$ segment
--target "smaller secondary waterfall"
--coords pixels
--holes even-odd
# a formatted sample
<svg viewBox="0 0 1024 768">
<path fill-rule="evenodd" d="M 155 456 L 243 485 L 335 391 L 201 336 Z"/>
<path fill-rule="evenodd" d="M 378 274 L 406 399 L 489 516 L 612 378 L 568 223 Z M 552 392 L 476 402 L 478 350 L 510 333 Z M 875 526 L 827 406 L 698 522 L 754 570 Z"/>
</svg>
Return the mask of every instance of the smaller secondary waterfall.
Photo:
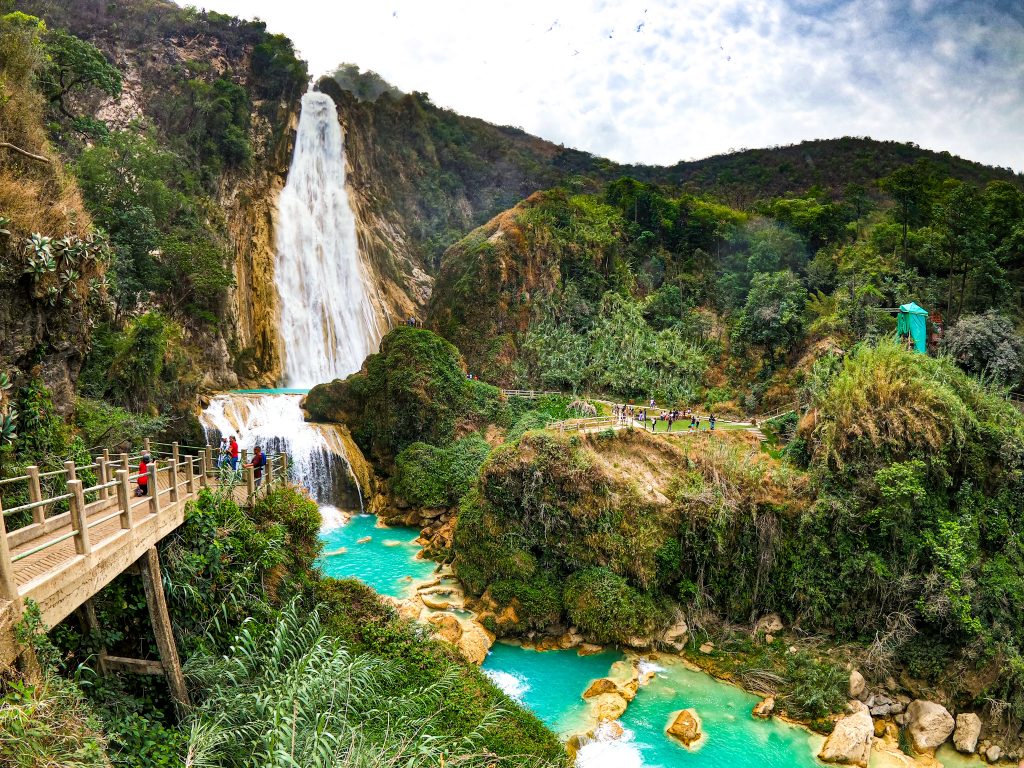
<svg viewBox="0 0 1024 768">
<path fill-rule="evenodd" d="M 359 507 L 363 507 L 362 492 L 348 459 L 344 443 L 332 425 L 311 424 L 305 421 L 300 404 L 302 396 L 295 394 L 236 394 L 217 395 L 200 417 L 207 441 L 212 446 L 218 446 L 221 437 L 237 436 L 240 447 L 250 451 L 257 445 L 269 452 L 283 451 L 288 455 L 293 479 L 308 489 L 315 500 L 321 505 L 334 505 L 346 494 L 345 489 L 354 485 Z"/>
<path fill-rule="evenodd" d="M 311 92 L 304 94 L 294 153 L 285 188 L 279 197 L 275 278 L 279 299 L 285 386 L 306 388 L 357 372 L 366 357 L 377 350 L 382 333 L 370 296 L 370 281 L 358 250 L 355 218 L 346 192 L 343 136 L 333 100 L 323 93 Z"/>
</svg>

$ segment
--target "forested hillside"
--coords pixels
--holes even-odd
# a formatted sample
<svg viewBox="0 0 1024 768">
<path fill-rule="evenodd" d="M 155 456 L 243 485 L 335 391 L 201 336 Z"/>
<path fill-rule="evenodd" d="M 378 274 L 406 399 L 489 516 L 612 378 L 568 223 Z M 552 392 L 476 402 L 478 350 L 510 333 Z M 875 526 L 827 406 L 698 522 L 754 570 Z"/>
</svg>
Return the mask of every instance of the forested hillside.
<svg viewBox="0 0 1024 768">
<path fill-rule="evenodd" d="M 895 308 L 913 301 L 929 310 L 935 352 L 949 350 L 970 370 L 1014 388 L 1022 379 L 1021 347 L 1015 326 L 1021 317 L 1024 257 L 1024 194 L 1015 183 L 995 179 L 983 187 L 945 175 L 943 168 L 923 159 L 878 180 L 872 191 L 852 183 L 838 197 L 819 187 L 801 196 L 765 196 L 746 208 L 732 208 L 707 195 L 683 193 L 626 178 L 607 184 L 568 185 L 533 196 L 467 236 L 445 253 L 433 296 L 428 322 L 463 350 L 471 369 L 496 382 L 613 393 L 624 398 L 649 398 L 750 411 L 791 401 L 796 383 L 817 355 L 895 332 Z"/>
</svg>

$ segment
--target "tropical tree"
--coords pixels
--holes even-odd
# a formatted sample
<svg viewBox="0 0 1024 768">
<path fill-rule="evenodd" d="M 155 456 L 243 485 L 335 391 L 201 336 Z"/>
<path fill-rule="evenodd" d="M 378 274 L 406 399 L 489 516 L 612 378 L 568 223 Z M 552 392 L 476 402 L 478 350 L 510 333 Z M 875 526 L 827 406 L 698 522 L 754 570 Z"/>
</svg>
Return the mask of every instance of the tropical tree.
<svg viewBox="0 0 1024 768">
<path fill-rule="evenodd" d="M 790 347 L 800 336 L 803 326 L 803 313 L 807 292 L 799 280 L 792 272 L 787 270 L 771 273 L 759 273 L 754 275 L 745 305 L 741 311 L 732 332 L 733 344 L 740 349 L 752 345 L 765 347 L 770 360 L 774 361 L 778 351 Z"/>
<path fill-rule="evenodd" d="M 1024 342 L 1009 318 L 993 309 L 984 313 L 963 316 L 947 331 L 943 347 L 965 371 L 978 375 L 990 376 L 999 383 L 1014 386 L 1020 383 L 1024 369 Z"/>
<path fill-rule="evenodd" d="M 120 95 L 122 86 L 121 74 L 96 46 L 62 30 L 52 30 L 45 35 L 44 43 L 47 62 L 39 76 L 41 88 L 50 102 L 55 104 L 60 113 L 71 120 L 77 117 L 68 110 L 66 99 L 73 93 L 95 90 L 115 98 Z"/>
</svg>

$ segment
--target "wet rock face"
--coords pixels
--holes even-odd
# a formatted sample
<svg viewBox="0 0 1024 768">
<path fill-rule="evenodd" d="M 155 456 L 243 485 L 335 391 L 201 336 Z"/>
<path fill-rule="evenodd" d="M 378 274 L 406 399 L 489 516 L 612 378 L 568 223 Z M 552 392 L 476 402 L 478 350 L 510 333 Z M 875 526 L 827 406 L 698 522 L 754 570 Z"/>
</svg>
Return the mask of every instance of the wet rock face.
<svg viewBox="0 0 1024 768">
<path fill-rule="evenodd" d="M 764 719 L 770 718 L 774 711 L 776 702 L 774 697 L 769 696 L 755 705 L 752 712 L 753 716 Z"/>
<path fill-rule="evenodd" d="M 914 700 L 907 709 L 907 729 L 914 749 L 919 753 L 931 754 L 948 739 L 955 729 L 955 721 L 946 708 L 937 703 L 923 700 Z"/>
<path fill-rule="evenodd" d="M 874 729 L 872 718 L 866 706 L 857 702 L 856 711 L 838 721 L 819 753 L 819 758 L 825 762 L 847 765 L 852 765 L 867 768 L 870 759 Z"/>
</svg>

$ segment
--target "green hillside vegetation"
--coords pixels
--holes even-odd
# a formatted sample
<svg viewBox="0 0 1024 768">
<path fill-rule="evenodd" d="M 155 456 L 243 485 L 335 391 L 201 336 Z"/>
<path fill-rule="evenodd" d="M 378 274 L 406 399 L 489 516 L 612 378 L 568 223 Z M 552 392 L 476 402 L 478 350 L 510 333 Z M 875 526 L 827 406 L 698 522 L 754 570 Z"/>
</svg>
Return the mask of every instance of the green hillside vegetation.
<svg viewBox="0 0 1024 768">
<path fill-rule="evenodd" d="M 446 645 L 427 640 L 361 583 L 322 578 L 313 564 L 320 551 L 318 507 L 299 491 L 274 490 L 248 516 L 227 497 L 206 491 L 189 509 L 185 525 L 160 544 L 169 606 L 194 706 L 184 717 L 174 714 L 162 677 L 97 676 L 95 651 L 100 642 L 112 653 L 156 655 L 139 579 L 123 575 L 94 599 L 104 636 L 92 637 L 70 620 L 50 634 L 31 637 L 43 665 L 42 678 L 7 679 L 0 693 L 0 743 L 15 765 L 108 766 L 290 766 L 439 765 L 442 758 L 466 766 L 492 765 L 495 757 L 512 766 L 563 765 L 565 753 L 555 737 Z"/>
<path fill-rule="evenodd" d="M 893 203 L 875 203 L 864 188 L 853 186 L 836 198 L 820 189 L 806 196 L 764 199 L 745 211 L 623 177 L 593 192 L 561 188 L 535 195 L 467 236 L 446 252 L 431 301 L 429 324 L 461 349 L 471 370 L 503 385 L 532 385 L 578 391 L 599 391 L 623 397 L 723 407 L 737 406 L 748 411 L 792 398 L 807 354 L 819 348 L 848 348 L 859 339 L 894 333 L 893 307 L 914 300 L 943 319 L 958 358 L 980 366 L 969 348 L 1001 349 L 1012 361 L 992 360 L 1004 384 L 1019 384 L 1016 349 L 998 342 L 1020 318 L 1024 254 L 1024 192 L 1009 181 L 991 181 L 983 188 L 942 175 L 941 167 L 922 162 L 900 168 L 879 182 L 875 191 L 892 196 Z"/>
<path fill-rule="evenodd" d="M 655 636 L 680 611 L 696 626 L 713 627 L 712 616 L 744 624 L 770 612 L 779 612 L 787 625 L 859 645 L 854 657 L 875 680 L 906 674 L 911 685 L 940 687 L 957 707 L 979 708 L 989 699 L 1007 702 L 1015 718 L 1024 715 L 1024 687 L 1016 671 L 1024 642 L 1014 598 L 1024 588 L 1022 559 L 1014 532 L 1022 523 L 1019 456 L 1024 445 L 1024 416 L 945 359 L 930 358 L 886 344 L 858 346 L 846 359 L 821 360 L 805 386 L 812 405 L 783 461 L 768 458 L 740 434 L 670 441 L 639 431 L 568 437 L 533 431 L 494 450 L 481 469 L 476 486 L 463 497 L 452 552 L 459 578 L 493 610 L 485 620 L 496 632 L 517 634 L 574 625 L 599 643 Z M 510 605 L 517 622 L 506 623 Z"/>
</svg>

